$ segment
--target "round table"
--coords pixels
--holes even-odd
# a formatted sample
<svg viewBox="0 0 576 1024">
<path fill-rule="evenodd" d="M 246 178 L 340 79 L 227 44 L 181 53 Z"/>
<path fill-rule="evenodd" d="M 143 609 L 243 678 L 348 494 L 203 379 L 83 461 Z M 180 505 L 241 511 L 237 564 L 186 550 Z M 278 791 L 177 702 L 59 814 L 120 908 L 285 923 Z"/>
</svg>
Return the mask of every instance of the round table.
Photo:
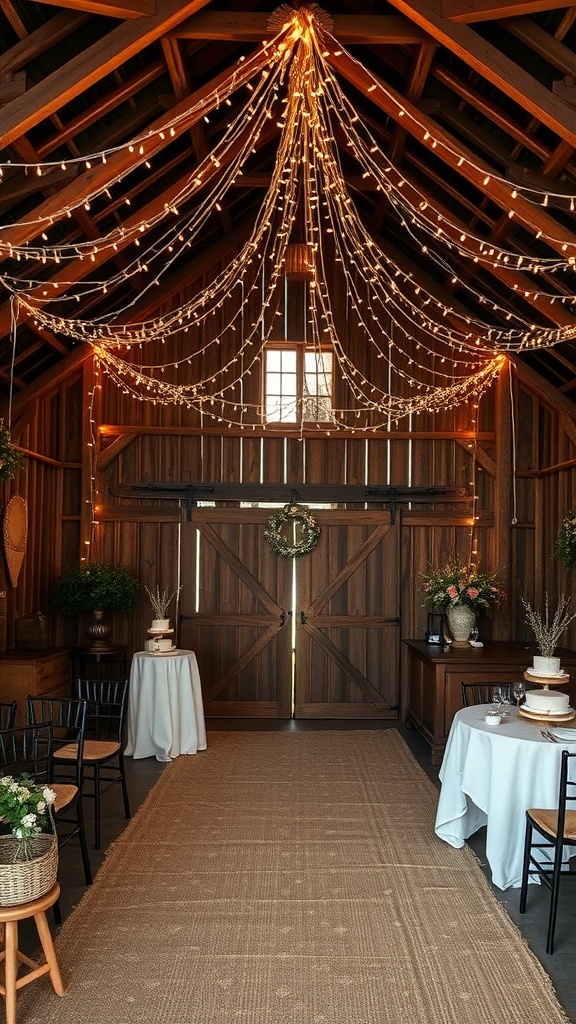
<svg viewBox="0 0 576 1024">
<path fill-rule="evenodd" d="M 486 853 L 494 884 L 500 888 L 519 887 L 521 883 L 526 808 L 531 807 L 553 807 L 557 805 L 562 749 L 576 751 L 576 727 L 573 739 L 555 743 L 545 739 L 540 732 L 545 723 L 519 717 L 516 708 L 508 707 L 509 717 L 496 726 L 486 724 L 484 715 L 494 705 L 476 705 L 459 710 L 453 719 L 439 774 L 441 785 L 434 832 L 453 847 L 462 847 L 468 837 L 486 825 Z"/>
<path fill-rule="evenodd" d="M 137 652 L 133 657 L 130 675 L 126 754 L 138 759 L 153 756 L 160 761 L 169 761 L 182 754 L 193 754 L 207 747 L 206 732 L 200 680 L 196 657 L 193 651 L 180 650 L 166 653 Z"/>
</svg>

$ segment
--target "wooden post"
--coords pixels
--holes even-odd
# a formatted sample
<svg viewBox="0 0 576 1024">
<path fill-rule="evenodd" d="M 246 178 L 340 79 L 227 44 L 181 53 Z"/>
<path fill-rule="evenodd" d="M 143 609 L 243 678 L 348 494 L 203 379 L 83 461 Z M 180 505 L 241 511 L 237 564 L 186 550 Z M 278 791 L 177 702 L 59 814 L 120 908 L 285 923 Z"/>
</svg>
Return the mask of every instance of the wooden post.
<svg viewBox="0 0 576 1024">
<path fill-rule="evenodd" d="M 496 384 L 495 401 L 496 451 L 496 470 L 494 482 L 494 562 L 496 567 L 505 568 L 509 601 L 503 605 L 493 619 L 493 639 L 510 639 L 510 623 L 515 620 L 509 611 L 515 600 L 513 589 L 512 545 L 510 540 L 512 525 L 512 489 L 514 485 L 513 472 L 512 429 L 510 398 L 510 364 L 506 363 L 500 373 Z"/>
</svg>

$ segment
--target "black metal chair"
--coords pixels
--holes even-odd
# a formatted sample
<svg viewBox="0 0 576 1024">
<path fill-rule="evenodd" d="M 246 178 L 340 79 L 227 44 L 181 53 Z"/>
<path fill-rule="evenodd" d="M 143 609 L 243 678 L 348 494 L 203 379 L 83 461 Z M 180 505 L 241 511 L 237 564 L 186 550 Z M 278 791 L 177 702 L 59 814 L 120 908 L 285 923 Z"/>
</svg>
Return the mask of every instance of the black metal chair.
<svg viewBox="0 0 576 1024">
<path fill-rule="evenodd" d="M 576 847 L 576 781 L 570 781 L 570 765 L 576 758 L 576 754 L 563 749 L 557 808 L 531 808 L 526 811 L 526 826 L 522 880 L 520 894 L 519 912 L 523 914 L 526 910 L 529 877 L 535 875 L 550 889 L 551 893 L 546 950 L 548 954 L 553 954 L 560 884 L 563 879 L 576 879 L 576 873 L 569 871 L 567 858 L 564 853 L 564 847 Z M 543 862 L 532 851 L 544 851 L 551 859 Z M 543 841 L 534 843 L 535 830 Z"/>
<path fill-rule="evenodd" d="M 14 728 L 17 710 L 17 701 L 9 702 L 0 702 L 0 730 L 5 730 Z"/>
<path fill-rule="evenodd" d="M 461 681 L 463 707 L 479 704 L 488 704 L 492 702 L 495 689 L 500 689 L 504 695 L 504 702 L 510 704 L 514 704 L 513 689 L 514 684 L 509 682 L 504 683 L 500 682 L 492 682 L 488 683 L 478 682 L 467 682 Z"/>
<path fill-rule="evenodd" d="M 92 884 L 92 875 L 87 845 L 83 812 L 83 767 L 82 758 L 87 715 L 87 702 L 69 698 L 46 698 L 29 696 L 27 702 L 27 717 L 29 726 L 37 726 L 44 722 L 51 725 L 51 753 L 48 773 L 49 783 L 57 795 L 55 809 L 59 848 L 77 836 L 79 841 L 86 884 Z M 72 747 L 78 752 L 71 760 L 67 759 L 69 770 L 61 773 L 58 768 L 57 759 L 61 751 Z M 64 832 L 61 825 L 68 826 Z"/>
<path fill-rule="evenodd" d="M 79 678 L 76 683 L 77 698 L 87 701 L 87 722 L 83 756 L 84 784 L 84 797 L 93 798 L 95 803 L 95 849 L 100 848 L 101 820 L 101 795 L 118 782 L 121 786 L 126 820 L 130 818 L 130 807 L 125 772 L 123 746 L 129 679 L 93 679 Z M 62 755 L 60 750 L 55 756 L 57 762 Z"/>
<path fill-rule="evenodd" d="M 54 791 L 56 798 L 52 808 L 52 819 L 59 849 L 78 836 L 80 846 L 86 885 L 92 884 L 92 876 L 83 822 L 81 787 L 67 782 L 54 781 L 53 748 L 53 730 L 51 722 L 47 721 L 8 730 L 0 730 L 0 774 L 18 776 L 25 773 L 31 776 L 40 784 L 44 783 Z M 61 914 L 58 899 L 53 903 L 55 924 L 61 925 Z M 79 730 L 83 729 L 85 723 L 83 718 Z M 67 827 L 62 832 L 62 825 Z"/>
</svg>

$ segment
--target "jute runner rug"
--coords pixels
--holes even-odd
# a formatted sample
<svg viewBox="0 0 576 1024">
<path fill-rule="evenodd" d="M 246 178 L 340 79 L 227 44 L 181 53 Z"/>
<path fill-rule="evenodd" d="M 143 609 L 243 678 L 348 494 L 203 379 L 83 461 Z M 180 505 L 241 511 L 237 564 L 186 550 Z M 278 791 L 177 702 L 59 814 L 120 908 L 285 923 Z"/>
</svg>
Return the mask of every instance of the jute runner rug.
<svg viewBox="0 0 576 1024">
<path fill-rule="evenodd" d="M 167 768 L 139 812 L 111 850 L 93 885 L 62 929 L 56 946 L 68 994 L 59 999 L 42 980 L 18 995 L 18 1024 L 331 1024 L 554 1024 L 566 1021 L 550 981 L 491 892 L 470 850 L 455 851 L 433 836 L 437 792 L 395 730 L 285 733 L 211 732 L 207 752 L 180 758 Z"/>
</svg>

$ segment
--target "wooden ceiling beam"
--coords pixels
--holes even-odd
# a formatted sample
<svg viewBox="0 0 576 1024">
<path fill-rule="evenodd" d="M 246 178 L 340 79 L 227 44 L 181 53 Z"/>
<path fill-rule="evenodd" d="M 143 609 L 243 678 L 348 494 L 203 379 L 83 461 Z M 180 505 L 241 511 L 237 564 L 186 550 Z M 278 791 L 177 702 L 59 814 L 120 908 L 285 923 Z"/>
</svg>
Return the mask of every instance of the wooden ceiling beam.
<svg viewBox="0 0 576 1024">
<path fill-rule="evenodd" d="M 436 43 L 430 42 L 417 47 L 415 58 L 412 64 L 406 86 L 406 95 L 412 102 L 416 102 L 421 98 L 437 48 Z M 393 163 L 397 164 L 401 161 L 407 134 L 405 130 L 396 122 L 388 152 Z"/>
<path fill-rule="evenodd" d="M 87 193 L 96 189 L 103 188 L 132 169 L 135 163 L 134 155 L 125 147 L 109 157 L 106 164 L 100 163 L 81 174 L 69 185 L 64 187 L 57 195 L 44 201 L 30 215 L 30 219 L 49 220 L 62 216 L 60 211 L 66 207 L 73 208 L 82 203 Z M 202 99 L 215 90 L 222 88 L 238 74 L 235 67 L 224 71 L 146 127 L 153 136 L 147 141 L 146 156 L 149 160 L 166 146 L 175 137 L 185 132 L 203 116 L 195 109 Z M 40 235 L 37 223 L 16 225 L 3 233 L 3 240 L 18 246 Z M 260 53 L 254 57 L 253 64 L 255 72 L 266 62 L 265 55 Z M 159 131 L 165 131 L 168 137 L 165 141 L 160 138 Z M 171 137 L 169 130 L 172 125 L 175 134 Z M 247 68 L 249 60 L 242 67 Z"/>
<path fill-rule="evenodd" d="M 576 245 L 576 235 L 561 226 L 540 207 L 529 202 L 520 195 L 512 196 L 514 187 L 494 176 L 494 169 L 406 99 L 384 82 L 381 89 L 373 89 L 373 83 L 378 77 L 369 73 L 344 51 L 337 51 L 327 57 L 330 65 L 370 98 L 375 105 L 389 114 L 421 142 L 426 131 L 436 140 L 435 155 L 455 171 L 462 174 L 478 188 L 481 193 L 489 197 L 505 211 L 513 211 L 515 219 L 536 232 L 540 231 L 553 239 L 556 234 L 562 233 L 562 241 L 548 241 L 550 248 L 564 255 L 563 243 Z M 459 167 L 460 156 L 469 162 L 463 171 Z M 445 231 L 448 225 L 443 225 Z"/>
<path fill-rule="evenodd" d="M 203 6 L 209 0 L 158 0 L 158 14 L 135 21 L 125 21 L 103 38 L 85 49 L 33 87 L 22 97 L 15 100 L 3 110 L 0 132 L 0 149 L 8 145 L 55 112 L 158 39 L 186 17 Z"/>
<path fill-rule="evenodd" d="M 431 36 L 457 56 L 466 64 L 526 110 L 562 138 L 576 146 L 576 112 L 554 97 L 552 93 L 527 72 L 500 50 L 493 46 L 467 25 L 455 24 L 440 16 L 441 0 L 390 0 L 391 4 L 412 20 Z"/>
<path fill-rule="evenodd" d="M 455 0 L 441 0 L 441 11 L 442 17 L 457 23 L 467 23 L 512 17 L 519 15 L 532 14 L 564 7 L 576 6 L 576 0 L 565 0 L 560 4 L 555 0 L 498 0 Z"/>
<path fill-rule="evenodd" d="M 89 17 L 87 13 L 62 11 L 0 55 L 0 74 L 18 71 L 66 38 L 85 23 Z"/>
<path fill-rule="evenodd" d="M 6 17 L 19 39 L 23 39 L 28 35 L 28 31 L 13 3 L 9 0 L 0 0 L 0 6 Z"/>
<path fill-rule="evenodd" d="M 164 61 L 159 60 L 149 62 L 145 69 L 123 82 L 104 97 L 89 106 L 78 115 L 63 125 L 62 129 L 42 142 L 38 147 L 39 156 L 43 160 L 62 145 L 98 121 L 121 104 L 135 95 L 149 84 L 161 77 L 165 70 Z"/>
<path fill-rule="evenodd" d="M 576 55 L 573 50 L 545 31 L 530 18 L 516 17 L 501 23 L 501 27 L 549 63 L 564 75 L 572 77 L 576 76 Z"/>
<path fill-rule="evenodd" d="M 110 251 L 103 249 L 94 254 L 94 260 L 89 261 L 78 259 L 70 261 L 47 281 L 28 294 L 31 299 L 40 298 L 47 287 L 50 287 L 51 298 L 56 298 L 68 290 L 69 285 L 84 279 L 110 259 Z M 133 227 L 148 219 L 152 220 L 167 207 L 170 207 L 189 181 L 191 172 L 187 170 L 181 178 L 145 206 L 132 214 L 123 224 L 127 233 Z M 242 145 L 242 140 L 236 140 L 235 144 L 228 147 L 226 154 L 218 167 L 212 164 L 206 171 L 204 178 L 205 186 L 209 185 L 213 177 L 223 172 L 228 162 L 234 159 Z M 0 337 L 6 337 L 10 330 L 12 313 L 10 302 L 4 302 L 0 307 Z M 278 129 L 269 122 L 261 135 L 263 145 L 277 133 Z M 131 237 L 118 240 L 114 258 L 118 257 L 123 248 L 131 244 Z M 154 289 L 154 300 L 157 307 L 163 300 L 163 291 Z M 26 310 L 21 310 L 18 319 L 22 323 L 27 317 Z"/>
<path fill-rule="evenodd" d="M 168 34 L 181 39 L 185 38 L 222 41 L 257 42 L 271 39 L 275 33 L 268 26 L 270 12 L 223 12 L 209 10 L 185 19 Z M 334 16 L 333 35 L 343 43 L 352 44 L 389 45 L 420 44 L 429 42 L 428 34 L 417 28 L 409 20 L 397 15 L 338 15 Z"/>
<path fill-rule="evenodd" d="M 494 125 L 498 126 L 508 135 L 542 160 L 548 159 L 549 151 L 534 137 L 527 132 L 524 127 L 517 124 L 494 102 L 484 98 L 480 92 L 456 76 L 452 71 L 445 68 L 435 68 L 435 78 L 450 89 L 453 93 L 467 104 L 474 110 L 482 114 Z"/>
<path fill-rule="evenodd" d="M 137 19 L 156 14 L 156 0 L 37 0 L 37 2 L 55 6 L 77 10 L 88 13 L 122 19 Z"/>
</svg>

